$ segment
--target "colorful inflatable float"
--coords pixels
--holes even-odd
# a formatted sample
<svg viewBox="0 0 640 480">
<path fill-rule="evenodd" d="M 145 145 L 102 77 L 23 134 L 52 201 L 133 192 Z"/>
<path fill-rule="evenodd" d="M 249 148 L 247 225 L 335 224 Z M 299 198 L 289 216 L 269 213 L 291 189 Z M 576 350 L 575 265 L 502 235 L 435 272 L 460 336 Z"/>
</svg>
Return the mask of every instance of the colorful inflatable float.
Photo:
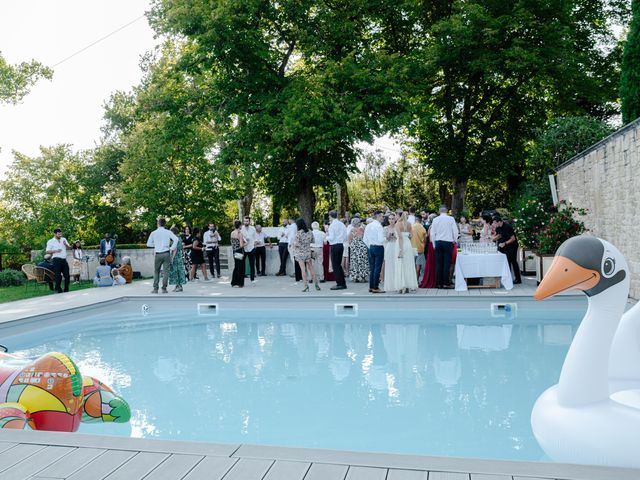
<svg viewBox="0 0 640 480">
<path fill-rule="evenodd" d="M 130 408 L 126 401 L 114 393 L 108 386 L 89 376 L 82 376 L 74 362 L 63 353 L 53 352 L 44 355 L 32 361 L 25 360 L 6 353 L 0 353 L 0 428 L 25 429 L 28 425 L 31 429 L 72 432 L 77 431 L 80 422 L 109 422 L 124 423 L 130 420 Z"/>
<path fill-rule="evenodd" d="M 610 242 L 584 235 L 569 239 L 561 245 L 548 272 L 533 296 L 540 300 L 567 290 L 576 289 L 583 291 L 588 296 L 588 309 L 575 335 L 565 359 L 558 383 L 547 390 L 537 399 L 531 414 L 532 428 L 537 441 L 552 460 L 564 462 L 640 468 L 640 328 L 640 303 L 625 313 L 630 284 L 630 271 L 624 256 Z"/>
</svg>

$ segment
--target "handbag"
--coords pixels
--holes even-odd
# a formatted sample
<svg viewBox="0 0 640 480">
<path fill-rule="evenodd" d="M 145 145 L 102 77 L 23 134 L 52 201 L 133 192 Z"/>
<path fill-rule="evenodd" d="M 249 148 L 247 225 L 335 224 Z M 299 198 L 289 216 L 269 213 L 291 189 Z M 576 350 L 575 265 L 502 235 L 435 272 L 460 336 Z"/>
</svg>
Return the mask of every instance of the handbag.
<svg viewBox="0 0 640 480">
<path fill-rule="evenodd" d="M 234 255 L 233 255 L 236 260 L 243 260 L 244 258 L 244 254 L 240 252 L 235 252 Z"/>
</svg>

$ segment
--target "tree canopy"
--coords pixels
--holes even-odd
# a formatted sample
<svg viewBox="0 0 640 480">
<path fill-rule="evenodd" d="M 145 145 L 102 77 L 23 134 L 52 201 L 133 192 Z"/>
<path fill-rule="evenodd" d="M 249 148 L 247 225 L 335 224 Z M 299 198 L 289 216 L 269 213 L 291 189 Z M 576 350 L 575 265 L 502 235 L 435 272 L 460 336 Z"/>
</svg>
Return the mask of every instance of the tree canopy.
<svg viewBox="0 0 640 480">
<path fill-rule="evenodd" d="M 42 65 L 34 60 L 30 62 L 22 62 L 17 65 L 12 65 L 7 62 L 0 52 L 0 104 L 4 103 L 15 104 L 20 102 L 29 92 L 31 87 L 41 78 L 51 79 L 53 73 L 51 69 Z"/>
<path fill-rule="evenodd" d="M 628 123 L 640 117 L 640 0 L 632 0 L 632 17 L 624 48 L 620 89 L 621 106 L 623 122 Z"/>
</svg>

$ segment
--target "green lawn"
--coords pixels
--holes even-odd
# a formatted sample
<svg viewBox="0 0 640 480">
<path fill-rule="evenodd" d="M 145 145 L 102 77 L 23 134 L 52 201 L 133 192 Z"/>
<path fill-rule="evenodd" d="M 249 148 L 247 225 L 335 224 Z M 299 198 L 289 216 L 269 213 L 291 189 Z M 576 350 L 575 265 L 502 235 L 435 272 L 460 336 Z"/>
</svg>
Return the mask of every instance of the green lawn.
<svg viewBox="0 0 640 480">
<path fill-rule="evenodd" d="M 55 294 L 45 285 L 38 285 L 36 289 L 33 284 L 29 284 L 28 287 L 23 286 L 4 287 L 0 287 L 0 303 L 3 303 L 18 300 L 26 299 L 34 297 L 50 295 Z M 85 281 L 80 284 L 70 284 L 70 291 L 72 291 L 94 287 L 92 282 Z"/>
</svg>

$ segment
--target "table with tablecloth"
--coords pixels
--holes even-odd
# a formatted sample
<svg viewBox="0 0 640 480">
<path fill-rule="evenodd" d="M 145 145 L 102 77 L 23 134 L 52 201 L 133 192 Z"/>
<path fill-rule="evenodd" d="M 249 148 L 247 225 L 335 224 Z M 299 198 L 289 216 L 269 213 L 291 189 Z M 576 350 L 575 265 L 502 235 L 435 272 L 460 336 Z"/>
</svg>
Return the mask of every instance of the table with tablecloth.
<svg viewBox="0 0 640 480">
<path fill-rule="evenodd" d="M 457 260 L 455 266 L 455 290 L 460 291 L 467 291 L 466 278 L 491 277 L 499 277 L 503 287 L 507 290 L 513 289 L 513 282 L 507 258 L 503 253 L 492 253 L 474 254 L 458 253 Z"/>
</svg>

